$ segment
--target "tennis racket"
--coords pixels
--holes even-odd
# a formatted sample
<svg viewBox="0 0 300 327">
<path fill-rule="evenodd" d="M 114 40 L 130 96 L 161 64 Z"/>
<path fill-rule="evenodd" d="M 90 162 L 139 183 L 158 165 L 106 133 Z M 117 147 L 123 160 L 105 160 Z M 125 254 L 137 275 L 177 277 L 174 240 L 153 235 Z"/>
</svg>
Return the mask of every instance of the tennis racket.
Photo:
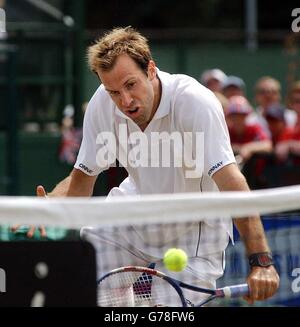
<svg viewBox="0 0 300 327">
<path fill-rule="evenodd" d="M 146 306 L 155 307 L 164 306 L 169 307 L 174 306 L 178 307 L 197 306 L 201 306 L 217 298 L 234 298 L 249 294 L 249 288 L 247 284 L 234 285 L 216 289 L 208 289 L 188 284 L 170 277 L 163 273 L 154 269 L 136 266 L 128 266 L 115 269 L 106 274 L 97 281 L 98 287 L 98 305 L 106 307 L 127 307 Z M 208 295 L 206 299 L 194 304 L 185 298 L 182 289 L 187 289 L 195 292 L 204 293 Z"/>
</svg>

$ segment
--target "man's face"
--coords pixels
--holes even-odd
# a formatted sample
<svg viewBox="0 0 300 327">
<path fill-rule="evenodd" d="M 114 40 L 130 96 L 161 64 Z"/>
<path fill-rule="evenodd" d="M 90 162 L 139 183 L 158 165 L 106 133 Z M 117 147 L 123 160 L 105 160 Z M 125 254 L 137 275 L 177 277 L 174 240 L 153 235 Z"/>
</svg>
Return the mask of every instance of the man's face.
<svg viewBox="0 0 300 327">
<path fill-rule="evenodd" d="M 153 116 L 156 110 L 154 100 L 154 89 L 153 82 L 156 77 L 156 71 L 154 62 L 150 60 L 148 67 L 148 72 L 147 76 L 132 58 L 125 54 L 118 57 L 115 64 L 111 70 L 107 71 L 103 71 L 99 70 L 97 73 L 105 88 L 118 108 L 126 115 L 132 119 L 140 128 L 145 128 Z"/>
<path fill-rule="evenodd" d="M 263 108 L 265 108 L 275 103 L 279 103 L 281 98 L 280 93 L 276 84 L 271 80 L 265 80 L 258 85 L 256 93 L 256 100 L 257 104 Z"/>
<path fill-rule="evenodd" d="M 242 89 L 235 85 L 231 85 L 227 86 L 227 87 L 223 89 L 223 93 L 226 98 L 228 99 L 232 97 L 232 96 L 236 96 L 239 95 L 244 96 L 244 93 Z"/>
<path fill-rule="evenodd" d="M 239 134 L 243 133 L 246 127 L 246 122 L 247 114 L 237 113 L 233 113 L 228 115 L 229 120 L 233 129 Z"/>
<path fill-rule="evenodd" d="M 214 78 L 212 78 L 208 80 L 206 84 L 206 87 L 210 89 L 211 91 L 216 92 L 221 92 L 222 88 L 221 82 L 218 80 Z"/>
</svg>

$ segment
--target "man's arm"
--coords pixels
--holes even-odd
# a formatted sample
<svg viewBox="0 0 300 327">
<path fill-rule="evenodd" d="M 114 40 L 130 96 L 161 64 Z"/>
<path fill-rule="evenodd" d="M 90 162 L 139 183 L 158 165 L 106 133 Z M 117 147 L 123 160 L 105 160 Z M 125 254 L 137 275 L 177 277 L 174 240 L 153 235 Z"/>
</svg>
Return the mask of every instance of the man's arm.
<svg viewBox="0 0 300 327">
<path fill-rule="evenodd" d="M 252 268 L 247 280 L 250 288 L 250 295 L 247 299 L 251 304 L 256 300 L 264 300 L 273 295 L 276 291 L 279 285 L 279 278 L 274 266 L 264 267 L 256 266 Z M 238 219 L 234 219 L 234 223 L 246 248 L 246 252 L 248 256 L 255 253 L 270 252 L 269 247 L 265 236 L 264 229 L 259 216 L 251 216 L 253 217 Z M 220 191 L 249 191 L 249 188 L 244 176 L 241 173 L 235 164 L 229 164 L 218 171 L 212 176 Z"/>
<path fill-rule="evenodd" d="M 246 249 L 247 255 L 254 253 L 261 252 L 265 252 L 269 251 L 269 249 L 264 232 L 260 217 L 256 216 L 252 216 L 248 218 L 238 219 L 234 219 L 234 223 L 239 232 L 241 238 L 244 242 Z M 221 169 L 214 174 L 213 178 L 217 185 L 220 191 L 249 191 L 249 188 L 244 176 L 240 172 L 238 168 L 235 164 L 230 164 Z"/>
<path fill-rule="evenodd" d="M 97 177 L 98 176 L 90 176 L 82 172 L 81 170 L 74 168 L 70 176 L 71 176 L 68 189 L 66 195 L 74 197 L 75 196 L 92 196 L 94 187 Z"/>
<path fill-rule="evenodd" d="M 82 172 L 81 170 L 74 168 L 69 176 L 67 177 L 58 184 L 56 186 L 51 192 L 47 194 L 48 196 L 52 197 L 75 196 L 91 196 L 93 192 L 94 185 L 97 178 L 97 176 L 90 176 Z M 39 186 L 36 193 L 40 196 L 46 195 Z"/>
<path fill-rule="evenodd" d="M 56 186 L 51 192 L 47 193 L 43 186 L 39 185 L 36 190 L 37 196 L 42 197 L 47 197 L 45 196 L 53 197 L 76 196 L 83 196 L 81 197 L 87 196 L 87 197 L 92 195 L 94 186 L 97 176 L 90 176 L 77 169 L 74 168 L 69 176 L 67 177 L 58 184 Z M 30 226 L 27 235 L 30 239 L 33 236 L 36 228 L 35 226 Z M 42 237 L 46 237 L 46 230 L 44 226 L 40 226 L 39 228 Z M 11 229 L 13 232 L 17 231 L 20 225 L 14 225 Z"/>
</svg>

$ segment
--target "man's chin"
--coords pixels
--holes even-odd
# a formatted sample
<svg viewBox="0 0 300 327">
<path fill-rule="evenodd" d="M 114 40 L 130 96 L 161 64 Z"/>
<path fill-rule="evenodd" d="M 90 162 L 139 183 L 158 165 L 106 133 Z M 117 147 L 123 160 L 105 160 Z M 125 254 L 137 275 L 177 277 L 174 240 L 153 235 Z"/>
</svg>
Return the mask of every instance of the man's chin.
<svg viewBox="0 0 300 327">
<path fill-rule="evenodd" d="M 143 115 L 140 115 L 140 116 L 132 118 L 132 119 L 138 126 L 143 125 L 146 123 L 146 120 Z"/>
</svg>

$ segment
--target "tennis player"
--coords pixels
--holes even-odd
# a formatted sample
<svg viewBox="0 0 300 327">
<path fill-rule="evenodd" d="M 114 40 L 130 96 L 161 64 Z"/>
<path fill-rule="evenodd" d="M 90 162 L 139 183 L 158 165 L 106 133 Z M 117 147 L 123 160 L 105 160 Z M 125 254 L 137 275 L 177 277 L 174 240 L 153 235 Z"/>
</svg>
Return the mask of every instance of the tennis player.
<svg viewBox="0 0 300 327">
<path fill-rule="evenodd" d="M 249 191 L 247 183 L 237 167 L 231 147 L 222 107 L 212 92 L 188 75 L 173 75 L 159 70 L 152 57 L 146 38 L 131 27 L 113 29 L 88 48 L 88 59 L 90 68 L 98 77 L 101 84 L 89 102 L 84 120 L 82 144 L 73 170 L 70 175 L 56 186 L 48 196 L 91 196 L 96 179 L 99 174 L 113 164 L 114 159 L 118 159 L 127 169 L 129 176 L 119 187 L 111 190 L 108 199 L 116 195 L 188 192 L 229 191 Z M 205 219 L 199 223 L 187 224 L 180 230 L 180 236 L 175 237 L 167 225 L 162 237 L 158 237 L 158 231 L 154 230 L 146 235 L 141 228 L 133 226 L 131 232 L 120 234 L 112 227 L 101 234 L 101 229 L 96 238 L 92 232 L 90 238 L 101 250 L 101 240 L 110 242 L 122 250 L 120 258 L 126 264 L 144 265 L 154 262 L 160 262 L 165 249 L 174 246 L 183 248 L 189 254 L 189 265 L 183 274 L 190 274 L 199 279 L 201 285 L 208 287 L 215 287 L 216 281 L 224 273 L 224 252 L 232 235 L 232 224 L 226 220 L 209 221 Z M 250 287 L 249 303 L 271 297 L 276 291 L 279 285 L 279 277 L 274 266 L 261 221 L 259 217 L 249 217 L 249 219 L 235 219 L 234 222 L 244 243 L 251 268 L 247 281 Z M 173 142 L 168 143 L 173 159 L 167 168 L 153 148 L 152 137 L 163 132 L 172 135 L 191 136 L 186 145 L 193 159 L 179 165 L 177 160 L 179 155 L 178 146 L 172 147 Z M 98 261 L 99 275 L 108 269 L 116 268 L 116 263 L 110 261 L 111 266 L 104 266 L 104 258 L 100 256 Z M 36 190 L 39 196 L 46 196 L 44 188 L 40 185 Z M 138 144 L 146 140 L 142 148 L 138 148 Z M 83 234 L 88 235 L 90 229 L 85 229 Z M 160 141 L 165 145 L 166 139 L 162 137 Z M 137 151 L 140 155 L 134 156 Z"/>
</svg>

